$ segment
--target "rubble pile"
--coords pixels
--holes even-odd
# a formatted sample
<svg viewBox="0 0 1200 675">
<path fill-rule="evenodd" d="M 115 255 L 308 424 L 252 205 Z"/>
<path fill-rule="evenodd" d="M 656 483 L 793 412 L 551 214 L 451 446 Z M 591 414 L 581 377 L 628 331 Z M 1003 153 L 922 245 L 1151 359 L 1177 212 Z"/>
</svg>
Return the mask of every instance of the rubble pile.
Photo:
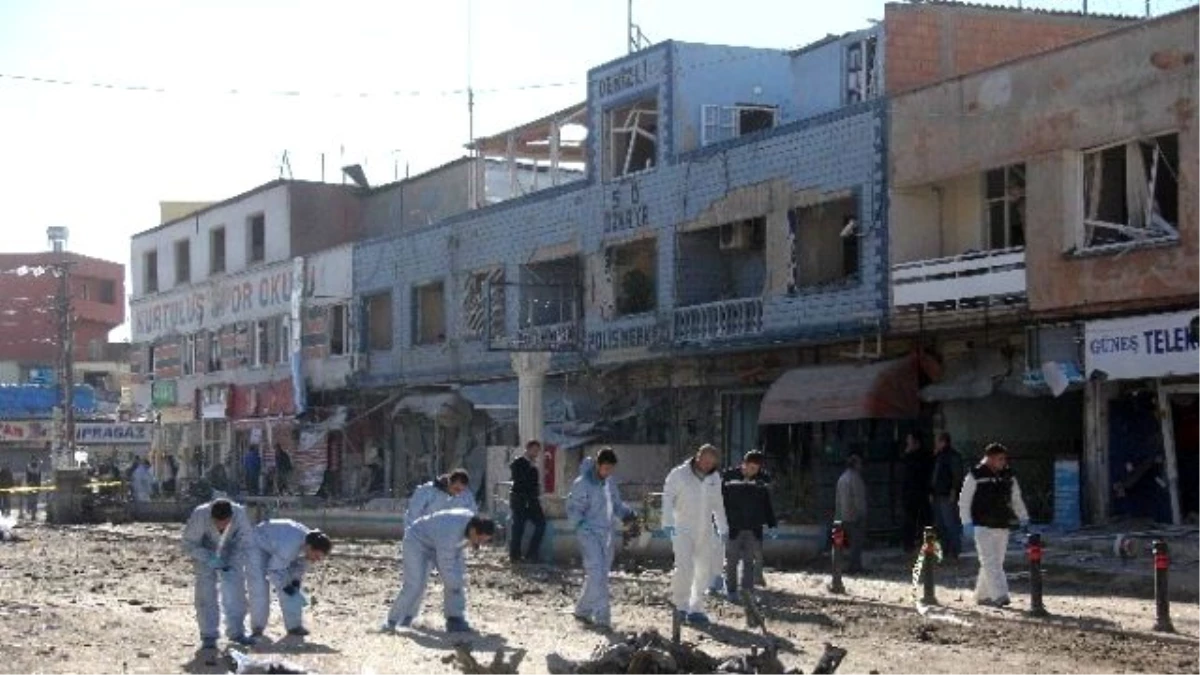
<svg viewBox="0 0 1200 675">
<path fill-rule="evenodd" d="M 630 633 L 612 643 L 598 647 L 589 659 L 581 661 L 571 661 L 553 653 L 547 661 L 550 672 L 559 675 L 595 675 L 607 673 L 803 673 L 798 668 L 787 669 L 779 659 L 776 649 L 752 647 L 750 652 L 722 660 L 712 656 L 690 643 L 675 644 L 655 631 L 651 630 L 640 633 Z M 826 644 L 824 653 L 813 673 L 833 674 L 846 654 L 846 650 Z"/>
</svg>

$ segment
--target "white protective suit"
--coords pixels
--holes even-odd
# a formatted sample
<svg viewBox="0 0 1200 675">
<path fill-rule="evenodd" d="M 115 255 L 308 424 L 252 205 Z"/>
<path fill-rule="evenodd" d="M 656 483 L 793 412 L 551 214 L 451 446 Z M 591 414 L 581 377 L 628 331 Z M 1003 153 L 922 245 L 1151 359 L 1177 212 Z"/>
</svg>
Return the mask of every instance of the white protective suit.
<svg viewBox="0 0 1200 675">
<path fill-rule="evenodd" d="M 155 480 L 154 476 L 149 467 L 144 464 L 139 464 L 133 473 L 131 482 L 134 502 L 145 502 L 149 501 L 152 493 Z"/>
<path fill-rule="evenodd" d="M 672 597 L 676 610 L 691 614 L 704 612 L 705 592 L 714 575 L 712 567 L 715 560 L 716 539 L 728 536 L 728 525 L 724 508 L 720 474 L 716 471 L 702 477 L 698 475 L 692 459 L 670 471 L 665 481 L 662 500 L 662 524 L 664 528 L 675 527 L 675 535 L 672 540 L 675 564 L 672 579 Z"/>
<path fill-rule="evenodd" d="M 456 496 L 451 494 L 444 479 L 427 482 L 417 487 L 409 501 L 405 515 L 405 529 L 411 527 L 416 520 L 436 512 L 456 508 L 464 508 L 474 513 L 478 511 L 478 507 L 469 487 Z"/>
<path fill-rule="evenodd" d="M 429 574 L 435 566 L 443 583 L 443 608 L 445 617 L 465 620 L 466 600 L 466 576 L 465 547 L 469 545 L 466 536 L 466 527 L 476 514 L 466 509 L 456 508 L 437 512 L 419 519 L 404 534 L 402 557 L 402 587 L 391 607 L 387 620 L 390 625 L 403 625 L 419 615 Z"/>
<path fill-rule="evenodd" d="M 974 531 L 974 539 L 980 567 L 974 596 L 977 602 L 1007 599 L 1009 592 L 1004 565 L 1010 534 L 1009 528 L 987 527 L 976 525 Z M 965 527 L 973 524 L 972 507 L 977 488 L 977 481 L 972 472 L 967 472 L 959 498 L 959 508 L 961 521 Z M 1015 475 L 1011 480 L 1010 507 L 1021 523 L 1028 523 L 1029 516 Z"/>
<path fill-rule="evenodd" d="M 585 578 L 582 593 L 575 609 L 576 617 L 603 625 L 611 625 L 611 610 L 608 581 L 614 554 L 614 521 L 633 513 L 620 499 L 611 479 L 600 479 L 594 458 L 585 458 L 581 464 L 579 475 L 572 485 L 566 504 L 568 519 L 577 537 L 583 560 Z"/>
<path fill-rule="evenodd" d="M 182 547 L 186 555 L 192 559 L 194 570 L 194 603 L 202 641 L 215 641 L 219 635 L 220 609 L 224 609 L 227 637 L 231 639 L 244 636 L 246 607 L 245 568 L 253 536 L 252 527 L 243 505 L 232 503 L 232 519 L 224 533 L 218 531 L 211 515 L 212 501 L 195 508 L 186 523 L 182 537 Z M 220 586 L 220 608 L 218 604 L 218 581 Z"/>
<path fill-rule="evenodd" d="M 274 589 L 279 601 L 285 628 L 290 631 L 302 627 L 302 608 L 304 603 L 299 593 L 287 594 L 284 589 L 294 582 L 301 582 L 307 569 L 307 561 L 305 557 L 305 540 L 311 529 L 290 519 L 273 519 L 258 524 L 254 529 L 254 546 L 250 553 L 247 567 L 251 630 L 253 634 L 261 634 L 268 623 L 270 610 L 270 589 Z"/>
</svg>

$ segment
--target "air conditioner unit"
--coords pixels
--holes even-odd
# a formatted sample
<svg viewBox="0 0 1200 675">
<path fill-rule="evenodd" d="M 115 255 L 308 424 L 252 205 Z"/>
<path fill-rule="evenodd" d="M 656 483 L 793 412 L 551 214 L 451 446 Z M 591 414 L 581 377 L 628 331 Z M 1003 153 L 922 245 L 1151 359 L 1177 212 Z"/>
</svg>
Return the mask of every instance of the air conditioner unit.
<svg viewBox="0 0 1200 675">
<path fill-rule="evenodd" d="M 750 248 L 753 235 L 753 227 L 752 223 L 746 222 L 739 222 L 737 223 L 729 223 L 721 225 L 720 230 L 720 237 L 719 248 L 722 250 L 745 250 Z"/>
</svg>

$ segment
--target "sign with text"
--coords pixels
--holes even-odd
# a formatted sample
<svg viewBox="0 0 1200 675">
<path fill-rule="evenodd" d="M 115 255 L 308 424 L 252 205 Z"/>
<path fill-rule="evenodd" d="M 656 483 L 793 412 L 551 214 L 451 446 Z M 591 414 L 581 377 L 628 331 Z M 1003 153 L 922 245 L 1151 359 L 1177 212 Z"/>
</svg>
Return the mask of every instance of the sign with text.
<svg viewBox="0 0 1200 675">
<path fill-rule="evenodd" d="M 152 407 L 157 408 L 172 407 L 177 405 L 177 382 L 174 380 L 157 380 L 152 383 L 151 397 L 152 399 Z"/>
<path fill-rule="evenodd" d="M 1196 375 L 1199 371 L 1196 329 L 1200 310 L 1140 316 L 1088 322 L 1085 327 L 1085 353 L 1086 377 L 1099 372 L 1114 380 Z"/>
<path fill-rule="evenodd" d="M 641 90 L 645 90 L 662 82 L 665 69 L 665 49 L 646 49 L 635 57 L 626 59 L 610 66 L 594 69 L 589 75 L 589 85 L 592 101 L 602 104 L 610 100 L 620 100 Z"/>
<path fill-rule="evenodd" d="M 136 343 L 150 341 L 166 335 L 195 333 L 200 330 L 212 330 L 236 321 L 259 319 L 288 311 L 291 305 L 294 280 L 294 262 L 286 261 L 249 273 L 227 278 L 219 278 L 175 292 L 169 292 L 131 303 L 132 322 L 132 341 Z M 316 266 L 307 270 L 303 292 L 309 297 L 314 293 Z"/>
<path fill-rule="evenodd" d="M 148 445 L 152 438 L 153 425 L 149 423 L 76 422 L 75 427 L 75 443 L 82 445 Z M 0 422 L 0 443 L 42 443 L 52 441 L 54 437 L 53 426 L 49 421 L 33 420 L 35 421 L 8 421 Z"/>
<path fill-rule="evenodd" d="M 648 202 L 642 200 L 640 183 L 635 179 L 623 184 L 613 186 L 609 191 L 608 205 L 603 213 L 604 233 L 611 233 L 642 228 L 648 226 L 650 222 Z"/>
</svg>

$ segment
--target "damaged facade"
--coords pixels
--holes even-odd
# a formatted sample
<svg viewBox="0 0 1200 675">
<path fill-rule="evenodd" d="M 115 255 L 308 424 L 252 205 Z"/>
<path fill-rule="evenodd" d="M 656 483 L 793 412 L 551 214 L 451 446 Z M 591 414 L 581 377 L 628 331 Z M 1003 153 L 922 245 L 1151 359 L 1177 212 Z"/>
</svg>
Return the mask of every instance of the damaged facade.
<svg viewBox="0 0 1200 675">
<path fill-rule="evenodd" d="M 1195 43 L 1197 12 L 1193 9 L 1125 27 L 1067 46 L 894 97 L 891 114 L 893 330 L 907 332 L 946 358 L 947 378 L 923 392 L 968 451 L 998 435 L 1008 440 L 1023 473 L 1032 474 L 1026 499 L 1048 519 L 1055 500 L 1055 482 L 1082 473 L 1084 516 L 1095 523 L 1121 514 L 1169 521 L 1196 510 L 1196 337 L 1187 327 L 1197 314 L 1196 82 Z M 1070 511 L 1052 514 L 1070 527 Z"/>
<path fill-rule="evenodd" d="M 665 470 L 703 442 L 716 442 L 733 462 L 754 446 L 768 451 L 782 511 L 794 522 L 820 523 L 832 516 L 833 486 L 848 450 L 867 455 L 875 530 L 889 531 L 900 521 L 893 498 L 902 433 L 942 421 L 917 393 L 945 369 L 909 334 L 889 335 L 892 264 L 961 253 L 919 250 L 889 234 L 888 156 L 894 134 L 886 94 L 928 84 L 1125 25 L 1126 19 L 929 3 L 921 6 L 888 4 L 884 22 L 792 52 L 665 42 L 591 70 L 587 102 L 473 144 L 485 158 L 502 158 L 517 189 L 521 162 L 548 162 L 548 180 L 537 192 L 365 242 L 355 247 L 355 290 L 369 342 L 359 383 L 402 399 L 384 443 L 389 487 L 404 491 L 455 461 L 487 474 L 476 487 L 486 497 L 506 478 L 505 461 L 519 440 L 535 436 L 547 441 L 546 492 L 563 494 L 587 445 L 609 443 L 623 456 L 617 474 L 632 499 L 659 489 Z M 518 399 L 537 388 L 544 403 L 527 419 L 518 419 Z M 1001 250 L 1021 247 L 1020 224 L 996 228 Z M 564 128 L 585 126 L 583 142 L 564 142 Z M 979 31 L 990 22 L 1004 22 L 1012 35 Z M 583 169 L 582 180 L 563 180 L 563 166 Z"/>
</svg>

